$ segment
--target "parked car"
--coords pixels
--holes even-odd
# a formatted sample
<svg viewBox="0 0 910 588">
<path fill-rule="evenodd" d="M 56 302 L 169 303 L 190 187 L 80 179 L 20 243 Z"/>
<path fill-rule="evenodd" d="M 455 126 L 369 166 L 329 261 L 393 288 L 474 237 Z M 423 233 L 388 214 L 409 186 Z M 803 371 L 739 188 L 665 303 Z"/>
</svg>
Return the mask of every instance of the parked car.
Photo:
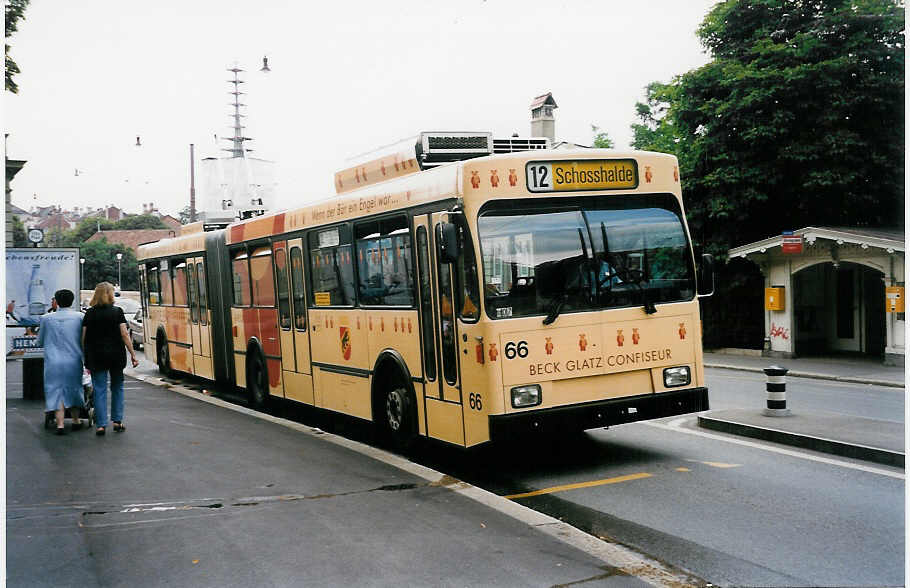
<svg viewBox="0 0 910 588">
<path fill-rule="evenodd" d="M 144 338 L 143 333 L 143 318 L 141 309 L 136 311 L 134 315 L 127 319 L 129 332 L 133 347 L 135 350 L 139 350 L 143 343 Z"/>
<path fill-rule="evenodd" d="M 139 302 L 131 299 L 119 298 L 115 298 L 114 306 L 122 308 L 125 316 L 128 317 L 136 313 L 141 307 Z"/>
</svg>

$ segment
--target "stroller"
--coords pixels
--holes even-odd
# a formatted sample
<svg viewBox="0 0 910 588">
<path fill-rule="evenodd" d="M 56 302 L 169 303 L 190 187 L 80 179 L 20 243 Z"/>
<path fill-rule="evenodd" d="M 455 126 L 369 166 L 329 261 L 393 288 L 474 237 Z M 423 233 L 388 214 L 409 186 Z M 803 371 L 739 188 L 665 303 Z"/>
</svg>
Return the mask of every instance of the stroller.
<svg viewBox="0 0 910 588">
<path fill-rule="evenodd" d="M 94 424 L 94 412 L 93 397 L 94 397 L 91 376 L 89 370 L 84 368 L 82 377 L 83 397 L 84 404 L 80 412 L 80 419 L 87 419 L 87 426 L 90 430 Z M 54 411 L 45 412 L 44 428 L 49 429 L 56 428 Z M 65 411 L 64 417 L 65 419 L 69 411 Z"/>
</svg>

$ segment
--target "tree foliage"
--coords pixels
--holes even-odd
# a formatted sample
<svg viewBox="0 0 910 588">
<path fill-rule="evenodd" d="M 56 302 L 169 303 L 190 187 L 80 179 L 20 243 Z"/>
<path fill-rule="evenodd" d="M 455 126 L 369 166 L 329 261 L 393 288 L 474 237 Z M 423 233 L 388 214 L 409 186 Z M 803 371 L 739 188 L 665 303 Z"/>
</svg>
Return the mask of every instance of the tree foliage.
<svg viewBox="0 0 910 588">
<path fill-rule="evenodd" d="M 80 244 L 80 256 L 86 260 L 83 266 L 83 282 L 86 288 L 91 289 L 101 282 L 106 281 L 116 285 L 118 281 L 118 265 L 116 257 L 117 252 L 123 254 L 120 266 L 122 281 L 120 285 L 122 290 L 139 290 L 138 265 L 133 249 L 117 244 L 108 243 L 106 237 L 102 239 Z"/>
<path fill-rule="evenodd" d="M 633 126 L 635 148 L 674 153 L 679 157 L 692 236 L 704 249 L 723 254 L 731 247 L 809 225 L 860 226 L 903 225 L 904 129 L 904 6 L 889 0 L 728 0 L 715 6 L 702 22 L 697 34 L 714 60 L 665 84 L 654 82 L 647 87 L 646 102 L 636 105 L 639 123 Z"/>
<path fill-rule="evenodd" d="M 591 129 L 594 136 L 592 145 L 596 148 L 600 148 L 609 149 L 614 147 L 614 142 L 605 131 L 603 131 L 597 126 L 592 124 Z"/>
<path fill-rule="evenodd" d="M 30 0 L 6 0 L 5 7 L 5 39 L 9 39 L 13 33 L 17 31 L 17 24 L 19 20 L 23 18 L 24 12 Z M 19 67 L 16 63 L 10 56 L 10 45 L 5 42 L 5 89 L 12 93 L 18 93 L 18 87 L 13 78 L 16 74 L 20 73 Z"/>
<path fill-rule="evenodd" d="M 13 215 L 11 221 L 12 227 L 13 247 L 28 247 L 32 244 L 28 241 L 26 230 L 23 223 L 21 221 L 17 216 Z"/>
</svg>

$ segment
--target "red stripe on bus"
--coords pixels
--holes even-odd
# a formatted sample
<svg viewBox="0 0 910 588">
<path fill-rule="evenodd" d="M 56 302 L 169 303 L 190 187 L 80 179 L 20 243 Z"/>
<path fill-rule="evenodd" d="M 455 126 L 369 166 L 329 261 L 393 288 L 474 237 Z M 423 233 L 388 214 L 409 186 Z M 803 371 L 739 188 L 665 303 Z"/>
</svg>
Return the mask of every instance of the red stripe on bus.
<svg viewBox="0 0 910 588">
<path fill-rule="evenodd" d="M 279 338 L 279 331 L 278 314 L 276 309 L 259 309 L 259 323 L 263 350 L 266 355 L 279 356 L 281 352 Z"/>
<path fill-rule="evenodd" d="M 259 325 L 258 313 L 257 309 L 245 308 L 242 311 L 242 317 L 244 332 L 246 339 L 244 346 L 247 344 L 250 339 L 254 337 L 261 341 Z"/>
<path fill-rule="evenodd" d="M 284 232 L 285 228 L 285 213 L 282 213 L 275 216 L 273 222 L 273 234 L 279 234 Z"/>
</svg>

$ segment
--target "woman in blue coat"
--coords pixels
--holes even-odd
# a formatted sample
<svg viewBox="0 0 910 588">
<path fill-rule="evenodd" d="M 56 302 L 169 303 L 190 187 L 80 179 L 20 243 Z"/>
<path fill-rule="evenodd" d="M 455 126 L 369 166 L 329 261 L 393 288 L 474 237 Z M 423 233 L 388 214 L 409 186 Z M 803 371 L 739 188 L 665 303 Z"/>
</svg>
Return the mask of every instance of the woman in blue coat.
<svg viewBox="0 0 910 588">
<path fill-rule="evenodd" d="M 83 314 L 71 308 L 74 297 L 73 291 L 63 289 L 55 293 L 58 311 L 46 314 L 41 318 L 37 342 L 38 346 L 44 348 L 44 389 L 46 405 L 46 411 L 55 411 L 56 431 L 58 435 L 64 434 L 64 421 L 65 409 L 70 409 L 73 422 L 72 426 L 73 430 L 81 429 L 80 411 L 83 406 L 83 358 L 81 340 Z"/>
</svg>

